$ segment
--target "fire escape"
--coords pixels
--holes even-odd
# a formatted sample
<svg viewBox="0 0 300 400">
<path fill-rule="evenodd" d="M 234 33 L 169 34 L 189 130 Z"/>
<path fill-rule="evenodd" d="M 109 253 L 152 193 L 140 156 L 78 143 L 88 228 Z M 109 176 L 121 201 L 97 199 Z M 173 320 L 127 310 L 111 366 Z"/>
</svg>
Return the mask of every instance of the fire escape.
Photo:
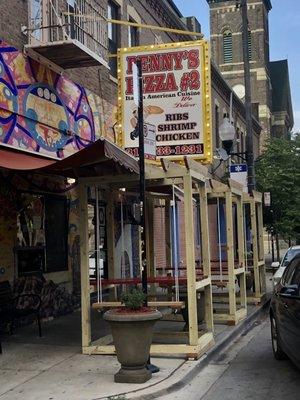
<svg viewBox="0 0 300 400">
<path fill-rule="evenodd" d="M 28 0 L 28 26 L 26 30 L 28 38 L 28 44 L 24 47 L 29 55 L 41 61 L 48 60 L 55 65 L 63 69 L 97 66 L 103 65 L 108 68 L 107 59 L 107 26 L 105 18 L 107 11 L 94 0 Z"/>
</svg>

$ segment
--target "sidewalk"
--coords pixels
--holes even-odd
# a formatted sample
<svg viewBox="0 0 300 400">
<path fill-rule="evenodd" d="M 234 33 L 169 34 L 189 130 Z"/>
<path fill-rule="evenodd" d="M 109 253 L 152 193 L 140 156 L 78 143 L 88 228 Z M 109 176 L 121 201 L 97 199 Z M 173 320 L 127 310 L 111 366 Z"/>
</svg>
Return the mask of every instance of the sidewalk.
<svg viewBox="0 0 300 400">
<path fill-rule="evenodd" d="M 129 384 L 114 384 L 113 379 L 114 374 L 120 367 L 115 356 L 85 356 L 80 353 L 80 312 L 75 313 L 43 324 L 44 338 L 37 338 L 36 326 L 31 326 L 21 329 L 12 338 L 6 337 L 3 343 L 3 353 L 0 357 L 0 400 L 85 400 L 106 399 L 110 396 L 121 396 L 126 394 L 126 398 L 149 399 L 155 398 L 183 386 L 196 375 L 199 370 L 215 354 L 225 347 L 253 323 L 260 313 L 262 308 L 253 306 L 249 310 L 248 318 L 235 327 L 224 325 L 216 325 L 216 344 L 212 350 L 197 361 L 187 361 L 183 359 L 173 358 L 153 357 L 152 362 L 160 368 L 160 372 L 153 375 L 152 379 L 143 385 Z"/>
</svg>

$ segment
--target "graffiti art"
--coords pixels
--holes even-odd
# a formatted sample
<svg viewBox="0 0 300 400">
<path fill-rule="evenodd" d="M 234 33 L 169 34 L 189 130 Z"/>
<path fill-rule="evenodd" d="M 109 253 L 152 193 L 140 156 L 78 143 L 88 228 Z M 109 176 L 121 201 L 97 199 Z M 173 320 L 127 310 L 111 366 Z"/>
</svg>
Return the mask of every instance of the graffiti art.
<svg viewBox="0 0 300 400">
<path fill-rule="evenodd" d="M 65 157 L 88 145 L 100 136 L 99 121 L 99 110 L 95 109 L 95 101 L 90 102 L 91 94 L 82 87 L 64 76 L 58 74 L 28 57 L 13 47 L 0 40 L 0 143 L 7 144 L 22 150 L 37 152 L 43 155 L 50 155 L 60 157 Z"/>
</svg>

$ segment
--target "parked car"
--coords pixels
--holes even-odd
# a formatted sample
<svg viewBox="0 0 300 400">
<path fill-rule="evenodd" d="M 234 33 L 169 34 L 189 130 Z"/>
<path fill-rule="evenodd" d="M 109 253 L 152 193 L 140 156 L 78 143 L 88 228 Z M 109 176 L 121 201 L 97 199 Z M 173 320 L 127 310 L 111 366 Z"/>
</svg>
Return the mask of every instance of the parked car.
<svg viewBox="0 0 300 400">
<path fill-rule="evenodd" d="M 275 273 L 272 278 L 273 288 L 278 284 L 281 278 L 286 267 L 290 261 L 296 254 L 300 254 L 300 247 L 299 245 L 297 246 L 293 246 L 288 249 L 281 261 L 282 262 L 273 262 L 271 265 L 272 269 L 278 268 L 277 269 Z"/>
<path fill-rule="evenodd" d="M 287 265 L 280 281 L 276 287 L 271 300 L 270 311 L 271 329 L 272 345 L 274 356 L 278 361 L 288 357 L 300 368 L 300 255 L 298 252 L 294 257 Z"/>
</svg>

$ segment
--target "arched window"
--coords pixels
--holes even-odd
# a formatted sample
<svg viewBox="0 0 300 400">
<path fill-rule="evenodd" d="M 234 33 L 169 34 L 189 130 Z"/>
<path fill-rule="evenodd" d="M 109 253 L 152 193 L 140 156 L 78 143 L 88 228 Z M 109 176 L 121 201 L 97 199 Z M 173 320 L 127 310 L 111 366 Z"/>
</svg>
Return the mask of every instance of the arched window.
<svg viewBox="0 0 300 400">
<path fill-rule="evenodd" d="M 232 33 L 228 30 L 223 33 L 223 59 L 224 63 L 232 63 L 233 59 L 232 44 Z"/>
</svg>

